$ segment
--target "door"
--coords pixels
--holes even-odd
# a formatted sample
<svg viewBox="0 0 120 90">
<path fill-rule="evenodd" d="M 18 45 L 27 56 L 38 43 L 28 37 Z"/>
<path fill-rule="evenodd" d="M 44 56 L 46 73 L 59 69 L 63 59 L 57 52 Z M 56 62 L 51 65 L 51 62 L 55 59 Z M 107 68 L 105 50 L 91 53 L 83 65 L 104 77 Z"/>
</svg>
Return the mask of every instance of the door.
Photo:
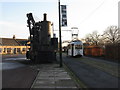
<svg viewBox="0 0 120 90">
<path fill-rule="evenodd" d="M 72 48 L 71 52 L 72 51 L 71 53 L 73 57 L 74 55 L 74 44 L 70 45 L 72 46 L 71 50 Z"/>
</svg>

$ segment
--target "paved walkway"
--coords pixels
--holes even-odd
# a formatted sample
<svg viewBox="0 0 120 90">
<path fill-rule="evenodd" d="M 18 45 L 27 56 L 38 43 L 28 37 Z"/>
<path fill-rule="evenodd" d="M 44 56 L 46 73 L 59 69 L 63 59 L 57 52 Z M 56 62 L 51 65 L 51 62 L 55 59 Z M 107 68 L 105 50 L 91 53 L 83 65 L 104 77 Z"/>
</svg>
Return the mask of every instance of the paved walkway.
<svg viewBox="0 0 120 90">
<path fill-rule="evenodd" d="M 78 90 L 76 83 L 72 80 L 68 73 L 63 69 L 65 68 L 60 68 L 58 64 L 42 64 L 38 66 L 40 71 L 39 72 L 31 88 L 31 90 L 34 90 L 34 88 L 39 88 L 41 90 L 45 89 L 46 90 L 46 89 L 51 90 L 51 89 L 54 90 L 59 90 L 63 89 L 61 90 L 67 90 L 65 89 L 69 90 L 73 89 L 71 90 Z"/>
</svg>

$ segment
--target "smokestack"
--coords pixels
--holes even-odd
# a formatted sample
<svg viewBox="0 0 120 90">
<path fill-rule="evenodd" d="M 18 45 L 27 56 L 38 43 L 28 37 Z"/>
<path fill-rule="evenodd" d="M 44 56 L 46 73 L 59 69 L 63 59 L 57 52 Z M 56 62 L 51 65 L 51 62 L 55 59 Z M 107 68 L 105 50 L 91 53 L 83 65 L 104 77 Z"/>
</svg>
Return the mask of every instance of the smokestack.
<svg viewBox="0 0 120 90">
<path fill-rule="evenodd" d="M 17 36 L 13 35 L 13 39 L 16 39 L 16 37 Z"/>
<path fill-rule="evenodd" d="M 47 15 L 48 14 L 44 13 L 44 20 L 42 21 L 47 21 Z"/>
</svg>

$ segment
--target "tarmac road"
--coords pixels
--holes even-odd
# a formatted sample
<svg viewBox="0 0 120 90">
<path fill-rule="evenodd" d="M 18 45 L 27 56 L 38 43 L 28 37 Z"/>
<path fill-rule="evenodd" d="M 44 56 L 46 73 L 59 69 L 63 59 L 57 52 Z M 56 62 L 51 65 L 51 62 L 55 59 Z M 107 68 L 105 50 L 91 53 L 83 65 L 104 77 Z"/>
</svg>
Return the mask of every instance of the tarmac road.
<svg viewBox="0 0 120 90">
<path fill-rule="evenodd" d="M 25 55 L 3 55 L 2 60 L 2 86 L 3 90 L 5 88 L 30 88 L 37 74 L 38 73 L 37 68 L 33 68 L 32 66 L 33 66 L 31 62 L 28 60 L 26 60 Z"/>
<path fill-rule="evenodd" d="M 63 60 L 64 62 L 77 77 L 89 88 L 118 88 L 118 86 L 119 78 L 116 77 L 106 72 L 94 67 L 91 65 L 86 64 L 85 61 L 83 63 L 81 60 L 77 60 L 77 58 L 69 57 L 65 57 L 67 56 L 63 55 Z M 87 58 L 81 57 L 88 60 L 90 59 L 88 58 Z M 90 60 L 92 60 L 91 58 Z"/>
<path fill-rule="evenodd" d="M 5 88 L 30 88 L 38 72 L 36 67 L 34 67 L 34 65 L 30 63 L 31 62 L 25 59 L 25 55 L 13 55 L 11 56 L 4 56 L 2 57 L 3 65 L 2 76 L 3 74 L 2 81 L 2 87 Z M 82 60 L 77 60 L 77 58 L 65 57 L 67 56 L 63 55 L 63 60 L 64 62 L 78 78 L 89 88 L 118 88 L 118 78 L 106 72 L 94 67 L 90 65 L 86 64 L 88 59 L 90 58 L 85 58 L 86 60 L 86 62 L 80 61 Z M 106 63 L 105 61 L 104 63 Z"/>
</svg>

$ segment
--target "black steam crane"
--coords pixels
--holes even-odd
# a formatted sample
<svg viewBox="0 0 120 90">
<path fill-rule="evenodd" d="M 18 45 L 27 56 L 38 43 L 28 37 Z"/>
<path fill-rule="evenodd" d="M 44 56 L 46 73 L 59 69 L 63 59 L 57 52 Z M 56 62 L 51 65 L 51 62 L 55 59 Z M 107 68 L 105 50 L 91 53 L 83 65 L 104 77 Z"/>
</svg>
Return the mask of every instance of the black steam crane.
<svg viewBox="0 0 120 90">
<path fill-rule="evenodd" d="M 27 16 L 28 20 L 27 21 L 30 33 L 30 50 L 28 51 L 26 55 L 28 59 L 29 59 L 36 63 L 51 62 L 54 60 L 55 60 L 56 57 L 55 52 L 57 51 L 58 47 L 58 38 L 54 37 L 52 37 L 53 33 L 52 35 L 51 25 L 52 25 L 50 21 L 47 21 L 47 15 L 45 12 L 43 21 L 35 22 L 34 17 L 33 19 L 32 13 L 28 13 Z"/>
</svg>

